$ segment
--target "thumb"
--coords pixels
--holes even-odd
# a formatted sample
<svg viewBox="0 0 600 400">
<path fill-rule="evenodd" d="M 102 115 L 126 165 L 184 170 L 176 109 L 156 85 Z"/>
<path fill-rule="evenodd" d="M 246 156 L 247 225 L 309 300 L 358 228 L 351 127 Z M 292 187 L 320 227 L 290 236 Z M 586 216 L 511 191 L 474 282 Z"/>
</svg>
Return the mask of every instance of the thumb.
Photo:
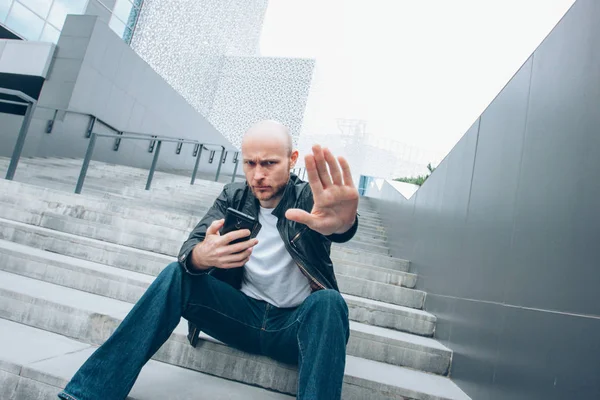
<svg viewBox="0 0 600 400">
<path fill-rule="evenodd" d="M 310 228 L 313 221 L 314 221 L 314 217 L 309 213 L 304 210 L 298 209 L 290 209 L 286 211 L 285 215 L 287 219 L 306 225 Z"/>
<path fill-rule="evenodd" d="M 224 224 L 224 219 L 219 219 L 221 220 L 216 220 L 212 222 L 210 226 L 207 228 L 206 235 L 219 235 L 219 231 Z"/>
</svg>

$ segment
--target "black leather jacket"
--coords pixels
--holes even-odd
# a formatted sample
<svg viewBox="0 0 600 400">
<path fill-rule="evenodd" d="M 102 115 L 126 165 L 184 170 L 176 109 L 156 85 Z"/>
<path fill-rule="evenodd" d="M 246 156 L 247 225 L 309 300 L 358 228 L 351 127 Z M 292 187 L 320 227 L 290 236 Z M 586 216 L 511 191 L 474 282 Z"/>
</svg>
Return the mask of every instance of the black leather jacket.
<svg viewBox="0 0 600 400">
<path fill-rule="evenodd" d="M 287 250 L 302 272 L 308 279 L 312 290 L 329 289 L 339 290 L 335 276 L 330 254 L 331 242 L 345 242 L 351 239 L 356 232 L 358 225 L 358 217 L 351 229 L 344 233 L 325 236 L 310 229 L 306 225 L 285 219 L 285 212 L 291 208 L 298 208 L 311 212 L 313 205 L 313 198 L 310 186 L 295 175 L 291 174 L 281 200 L 272 213 L 278 218 L 277 227 Z M 226 210 L 230 206 L 258 219 L 259 202 L 245 183 L 237 183 L 225 184 L 223 190 L 214 203 L 183 244 L 179 253 L 178 260 L 187 273 L 194 274 L 208 273 L 238 289 L 242 286 L 243 268 L 225 269 L 214 268 L 200 272 L 194 272 L 188 262 L 192 249 L 204 239 L 207 229 L 213 221 L 224 218 Z M 193 323 L 189 323 L 189 333 L 188 338 L 194 347 L 197 343 L 200 330 Z"/>
</svg>

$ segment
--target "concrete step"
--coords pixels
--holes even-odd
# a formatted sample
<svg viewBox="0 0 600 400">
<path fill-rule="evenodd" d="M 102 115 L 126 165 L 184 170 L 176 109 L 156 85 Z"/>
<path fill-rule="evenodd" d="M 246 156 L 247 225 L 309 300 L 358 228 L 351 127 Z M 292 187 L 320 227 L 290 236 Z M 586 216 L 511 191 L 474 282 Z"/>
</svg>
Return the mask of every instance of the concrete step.
<svg viewBox="0 0 600 400">
<path fill-rule="evenodd" d="M 92 231 L 88 228 L 85 222 L 72 217 L 64 217 L 48 215 L 43 218 L 27 212 L 18 210 L 10 211 L 6 206 L 0 212 L 8 213 L 12 220 L 24 221 L 31 224 L 38 224 L 42 223 L 52 227 L 63 226 L 73 233 L 78 233 L 84 231 L 84 236 L 91 236 Z M 403 272 L 407 271 L 409 266 L 405 260 L 401 260 L 388 257 L 379 258 L 376 254 L 371 257 L 363 257 L 362 265 L 367 267 L 376 264 L 384 268 L 388 268 Z M 131 244 L 134 239 L 141 243 L 141 247 L 153 250 L 159 249 L 166 246 L 165 244 L 154 247 L 150 246 L 150 241 L 145 239 L 130 235 L 126 235 L 123 237 L 114 237 L 115 232 L 106 226 L 100 226 L 95 232 L 103 232 L 108 241 Z M 361 261 L 352 256 L 352 250 L 336 246 L 332 248 L 332 259 L 338 263 L 346 263 L 346 261 L 351 261 L 355 264 Z M 169 250 L 175 255 L 179 247 L 181 242 L 177 243 L 172 242 Z M 85 209 L 81 209 L 77 205 L 74 210 L 75 215 L 86 213 Z M 405 286 L 412 286 L 411 280 L 409 276 Z M 72 218 L 74 222 L 69 224 L 64 218 Z"/>
<path fill-rule="evenodd" d="M 4 181 L 0 186 L 3 190 L 1 192 L 6 202 L 17 202 L 24 201 L 23 197 L 27 196 L 27 201 L 38 200 L 47 200 L 54 204 L 65 201 L 70 204 L 85 205 L 89 208 L 106 210 L 109 208 L 118 212 L 124 212 L 126 216 L 131 216 L 149 223 L 156 221 L 168 221 L 169 225 L 181 229 L 192 229 L 200 218 L 213 203 L 215 197 L 197 201 L 193 209 L 174 206 L 172 198 L 167 201 L 153 201 L 149 203 L 143 199 L 127 197 L 120 194 L 110 193 L 103 190 L 97 191 L 88 190 L 85 197 L 87 201 L 81 201 L 81 196 L 73 194 L 71 186 L 65 184 L 63 188 L 51 189 L 42 189 L 38 186 L 31 184 L 24 184 L 17 182 Z M 365 236 L 370 237 L 376 241 L 385 239 L 380 229 L 367 226 L 361 222 L 359 224 L 358 237 Z M 177 222 L 182 219 L 189 222 L 180 224 Z M 149 212 L 150 208 L 158 212 Z M 99 196 L 103 201 L 98 201 Z"/>
<path fill-rule="evenodd" d="M 173 229 L 183 231 L 187 235 L 199 220 L 200 216 L 185 215 L 172 211 L 149 211 L 149 204 L 134 204 L 134 200 L 106 194 L 101 200 L 91 196 L 84 196 L 67 193 L 51 189 L 44 189 L 31 185 L 16 182 L 2 181 L 0 185 L 0 201 L 4 203 L 9 204 L 32 211 L 44 211 L 48 209 L 52 211 L 100 222 L 108 221 L 117 216 L 130 219 L 153 225 L 163 225 Z M 359 230 L 355 239 L 348 243 L 364 243 L 365 250 L 376 250 L 385 254 L 386 242 L 369 237 L 365 243 L 360 238 L 366 235 L 364 228 L 359 225 Z M 199 215 L 203 214 L 208 208 L 199 206 L 197 211 Z"/>
<path fill-rule="evenodd" d="M 17 209 L 11 210 L 4 206 L 0 212 L 0 214 L 8 212 L 7 216 L 14 220 L 26 220 L 29 224 L 18 228 L 31 231 L 34 225 L 47 229 L 46 235 L 51 235 L 57 231 L 120 245 L 139 250 L 176 257 L 181 242 L 169 241 L 153 235 L 144 235 L 100 224 L 94 224 L 71 217 L 55 216 L 49 214 L 35 215 Z M 365 295 L 370 294 L 366 297 L 421 309 L 424 299 L 424 293 L 410 289 L 404 289 L 395 285 L 387 285 L 358 278 L 346 279 L 342 275 L 338 277 L 340 288 L 344 293 Z M 6 226 L 7 231 L 11 225 L 8 220 L 0 220 L 0 226 Z M 414 279 L 406 281 L 412 285 Z M 369 276 L 368 270 L 362 276 Z M 344 266 L 339 269 L 344 272 Z M 345 260 L 341 260 L 342 266 Z M 150 268 L 144 264 L 144 268 Z M 32 241 L 31 245 L 36 246 Z"/>
<path fill-rule="evenodd" d="M 121 188 L 130 184 L 126 182 L 115 186 L 111 185 L 107 187 L 105 183 L 95 183 L 86 180 L 86 184 L 83 191 L 84 194 L 105 198 L 111 195 L 116 195 L 127 199 L 141 207 L 156 209 L 160 211 L 166 210 L 191 215 L 202 215 L 213 202 L 220 192 L 199 193 L 198 198 L 191 202 L 183 202 L 181 193 L 171 196 L 167 196 L 151 191 L 145 191 L 141 189 L 134 191 L 124 191 Z M 39 175 L 34 178 L 21 179 L 17 176 L 17 180 L 30 184 L 43 187 L 47 187 L 67 192 L 73 192 L 76 181 L 76 177 L 66 178 L 48 175 Z M 380 235 L 385 233 L 385 229 L 381 223 L 364 220 L 360 217 L 359 230 L 374 234 Z M 172 201 L 177 197 L 177 202 Z"/>
<path fill-rule="evenodd" d="M 176 258 L 181 244 L 181 241 L 171 241 L 164 239 L 157 235 L 143 234 L 115 228 L 107 225 L 91 223 L 77 218 L 44 214 L 40 216 L 33 214 L 32 219 L 26 222 L 32 223 L 20 228 L 25 229 L 37 226 L 50 230 L 47 234 L 51 235 L 57 231 L 91 239 L 99 240 L 103 242 L 116 244 L 139 250 L 147 251 L 151 254 L 156 253 Z M 424 292 L 412 289 L 370 281 L 358 278 L 345 277 L 339 274 L 338 283 L 342 292 L 415 308 L 422 308 L 425 296 Z M 3 208 L 1 212 L 10 211 L 10 219 L 28 219 L 31 215 L 17 210 L 7 210 Z M 7 226 L 5 221 L 0 220 L 0 226 Z M 31 246 L 39 247 L 32 241 Z M 148 268 L 145 264 L 142 268 Z"/>
<path fill-rule="evenodd" d="M 419 309 L 423 308 L 425 301 L 426 293 L 422 291 L 393 285 L 370 281 L 364 279 L 338 274 L 336 276 L 340 290 L 343 293 L 396 305 Z"/>
<path fill-rule="evenodd" d="M 146 240 L 149 236 L 145 233 L 152 232 L 151 237 L 160 238 L 165 247 L 167 242 L 172 243 L 170 254 L 175 255 L 181 244 L 188 236 L 189 231 L 185 231 L 138 221 L 130 218 L 124 218 L 116 214 L 90 212 L 85 208 L 79 205 L 69 205 L 53 203 L 41 200 L 28 199 L 17 204 L 19 196 L 13 196 L 10 203 L 5 203 L 2 194 L 0 194 L 0 218 L 4 218 L 33 225 L 46 227 L 65 231 L 59 228 L 70 224 L 83 225 L 89 228 L 85 221 L 106 225 L 109 229 L 117 234 L 119 230 L 125 230 L 141 236 Z M 394 273 L 380 269 L 374 270 L 371 266 L 359 265 L 347 266 L 345 262 L 336 263 L 336 271 L 340 273 L 380 282 L 403 286 L 411 288 L 416 285 L 416 275 L 398 271 Z M 143 242 L 148 245 L 145 249 L 150 251 L 157 249 L 151 247 L 153 241 Z"/>
<path fill-rule="evenodd" d="M 50 264 L 51 252 L 59 260 L 63 260 L 60 268 L 65 268 L 66 262 L 59 257 L 66 256 L 77 258 L 82 265 L 89 262 L 101 264 L 105 270 L 109 267 L 125 271 L 138 272 L 147 277 L 146 285 L 167 265 L 175 258 L 131 248 L 55 231 L 11 221 L 0 220 L 0 239 L 4 239 L 2 250 L 5 254 L 2 258 L 6 268 L 16 271 L 20 269 L 19 264 L 25 260 L 32 263 L 44 261 L 44 265 Z M 433 335 L 436 320 L 433 315 L 417 309 L 370 300 L 348 295 L 351 299 L 350 318 L 360 322 L 427 336 Z M 117 298 L 133 302 L 137 297 L 128 298 L 130 289 L 119 289 L 118 293 L 126 293 Z M 46 250 L 37 256 L 44 257 L 35 259 L 33 255 L 37 249 Z M 27 249 L 21 250 L 13 244 L 27 245 Z M 80 275 L 80 279 L 86 282 L 86 275 Z M 56 279 L 63 279 L 57 271 Z M 99 274 L 99 279 L 104 279 L 105 275 Z M 62 281 L 51 281 L 60 285 Z M 354 280 L 349 280 L 349 284 L 353 284 Z M 84 290 L 93 291 L 92 287 Z M 92 273 L 88 268 L 86 274 Z M 50 265 L 57 266 L 55 262 Z"/>
<path fill-rule="evenodd" d="M 337 243 L 333 245 L 345 248 L 360 250 L 366 251 L 366 252 L 388 256 L 390 255 L 390 251 L 388 247 L 359 241 L 353 239 L 349 241 L 344 243 Z"/>
<path fill-rule="evenodd" d="M 51 283 L 135 304 L 155 277 L 46 252 L 26 246 L 0 241 L 0 270 Z M 351 332 L 352 346 L 349 350 L 348 354 L 370 359 L 405 366 L 437 374 L 447 374 L 452 353 L 434 340 L 379 327 L 368 328 L 365 324 L 357 322 L 352 324 L 361 332 L 357 337 Z M 368 331 L 372 336 L 364 336 Z"/>
<path fill-rule="evenodd" d="M 332 246 L 332 258 L 341 261 L 350 261 L 355 263 L 400 271 L 410 271 L 410 263 L 408 260 L 404 260 L 385 255 L 378 254 L 340 246 Z"/>
<path fill-rule="evenodd" d="M 108 195 L 101 199 L 91 196 L 78 195 L 57 190 L 37 187 L 38 186 L 14 182 L 0 180 L 0 202 L 11 204 L 28 209 L 49 209 L 57 213 L 79 217 L 86 215 L 93 220 L 102 221 L 110 221 L 115 216 L 159 226 L 161 225 L 188 233 L 193 228 L 200 217 L 179 214 L 174 212 L 155 212 L 149 211 L 147 206 L 137 206 L 128 199 L 124 199 L 113 195 Z M 407 272 L 410 264 L 406 261 L 384 256 L 359 256 L 362 262 L 372 266 L 375 259 L 378 266 Z M 334 247 L 331 255 L 336 258 L 336 253 L 350 252 L 351 256 L 347 257 L 340 253 L 338 258 L 356 260 L 358 252 Z M 361 231 L 359 227 L 359 235 Z"/>
<path fill-rule="evenodd" d="M 101 224 L 117 229 L 121 229 L 147 236 L 147 232 L 172 242 L 173 248 L 178 250 L 182 242 L 186 240 L 192 228 L 181 229 L 177 227 L 173 227 L 165 221 L 163 226 L 158 225 L 155 220 L 150 223 L 108 212 L 90 212 L 89 208 L 79 204 L 72 205 L 64 203 L 60 203 L 32 198 L 23 199 L 20 194 L 9 193 L 0 195 L 0 202 L 3 208 L 0 212 L 0 217 L 9 218 L 14 214 L 14 219 L 22 222 L 37 221 L 45 217 L 65 220 L 65 224 L 71 219 L 75 218 L 76 223 L 87 221 L 94 224 Z M 350 243 L 356 244 L 356 248 L 362 248 L 368 251 L 373 248 L 377 249 L 386 247 L 369 242 L 365 242 L 358 238 L 353 238 Z M 157 213 L 148 214 L 147 210 L 143 210 L 149 220 Z M 189 225 L 185 219 L 181 219 L 183 225 Z"/>
<path fill-rule="evenodd" d="M 88 211 L 87 208 L 78 204 L 71 205 L 27 198 L 19 203 L 20 193 L 9 196 L 0 194 L 0 217 L 29 224 L 96 238 L 163 254 L 176 255 L 183 241 L 187 239 L 189 230 L 183 230 L 137 221 L 131 218 L 126 218 L 114 213 Z M 397 283 L 407 287 L 414 287 L 416 280 L 415 276 L 405 274 Z M 357 241 L 354 247 L 342 244 L 334 244 L 333 249 L 359 248 L 362 243 Z M 378 276 L 365 268 L 357 270 L 361 277 Z M 393 283 L 388 277 L 382 276 L 379 281 Z M 344 273 L 343 264 L 339 272 Z"/>
<path fill-rule="evenodd" d="M 131 307 L 131 304 L 11 274 L 0 272 L 0 317 L 41 329 L 61 334 L 86 343 L 100 344 L 107 338 Z M 295 392 L 297 374 L 295 368 L 275 362 L 264 357 L 246 354 L 213 341 L 206 340 L 196 349 L 192 349 L 186 342 L 184 327 L 181 323 L 169 340 L 155 355 L 154 359 L 201 372 L 209 372 L 222 377 L 290 394 Z M 344 398 L 355 399 L 403 398 L 402 396 L 416 399 L 451 398 L 446 386 L 437 398 L 431 390 L 442 384 L 447 386 L 451 382 L 445 378 L 405 368 L 349 356 L 347 362 Z M 423 386 L 427 392 L 407 391 L 406 385 L 411 384 L 400 379 L 408 374 L 427 384 L 438 382 L 432 387 Z M 383 375 L 393 379 L 382 381 Z M 367 378 L 374 370 L 379 372 Z M 240 368 L 230 368 L 231 364 Z"/>
<path fill-rule="evenodd" d="M 97 347 L 53 333 L 0 318 L 0 399 L 7 400 L 57 399 L 57 395 L 65 386 L 77 370 Z M 232 400 L 293 399 L 293 396 L 283 394 L 209 375 L 157 361 L 151 360 L 143 369 L 130 393 L 130 398 L 149 400 L 169 399 L 180 400 L 194 398 L 201 392 L 203 397 L 218 400 Z"/>
<path fill-rule="evenodd" d="M 91 163 L 86 180 L 87 186 L 94 185 L 101 185 L 95 188 L 104 191 L 148 197 L 156 196 L 161 197 L 167 196 L 173 193 L 169 188 L 176 188 L 179 195 L 188 202 L 197 200 L 191 192 L 196 191 L 201 187 L 204 194 L 214 197 L 221 191 L 222 184 L 208 181 L 198 180 L 195 186 L 188 185 L 189 177 L 162 173 L 157 171 L 154 178 L 152 191 L 143 191 L 144 179 L 147 174 L 146 170 L 138 169 L 134 175 L 127 172 L 128 167 L 118 166 L 111 166 L 110 170 L 99 169 L 98 163 Z M 72 184 L 76 182 L 79 172 L 80 161 L 76 163 L 77 168 L 70 166 L 58 167 L 56 163 L 60 163 L 65 161 L 55 161 L 47 159 L 24 159 L 20 162 L 22 179 L 38 177 L 52 182 L 53 178 L 60 177 L 60 179 L 54 181 Z M 363 212 L 365 220 L 377 224 L 381 223 L 380 217 L 370 211 L 365 211 L 359 204 L 359 212 Z M 182 187 L 187 189 L 182 192 Z"/>
</svg>

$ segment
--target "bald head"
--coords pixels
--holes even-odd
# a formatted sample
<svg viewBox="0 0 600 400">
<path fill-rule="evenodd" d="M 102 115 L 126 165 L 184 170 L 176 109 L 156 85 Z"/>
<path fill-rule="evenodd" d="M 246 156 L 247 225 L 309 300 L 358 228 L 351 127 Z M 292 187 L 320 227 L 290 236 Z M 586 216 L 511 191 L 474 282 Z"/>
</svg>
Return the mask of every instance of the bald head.
<svg viewBox="0 0 600 400">
<path fill-rule="evenodd" d="M 242 140 L 242 149 L 245 143 L 252 142 L 267 142 L 273 144 L 280 144 L 285 150 L 285 155 L 290 156 L 293 150 L 292 137 L 290 131 L 286 126 L 279 122 L 274 120 L 265 120 L 256 123 L 249 128 L 245 133 Z"/>
<path fill-rule="evenodd" d="M 281 123 L 271 120 L 266 120 L 257 123 L 247 130 L 242 140 L 242 153 L 245 177 L 252 191 L 263 207 L 268 208 L 274 208 L 278 203 L 290 177 L 290 169 L 293 168 L 298 158 L 298 151 L 292 149 L 292 139 L 289 129 Z"/>
</svg>

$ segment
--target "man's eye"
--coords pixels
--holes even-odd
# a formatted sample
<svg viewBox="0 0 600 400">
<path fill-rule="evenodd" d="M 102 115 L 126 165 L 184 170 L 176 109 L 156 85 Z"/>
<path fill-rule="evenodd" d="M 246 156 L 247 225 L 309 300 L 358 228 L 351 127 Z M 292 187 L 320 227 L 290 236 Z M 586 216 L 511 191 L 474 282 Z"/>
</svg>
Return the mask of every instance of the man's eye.
<svg viewBox="0 0 600 400">
<path fill-rule="evenodd" d="M 252 161 L 245 161 L 246 164 L 250 166 L 254 166 L 255 163 Z"/>
</svg>

